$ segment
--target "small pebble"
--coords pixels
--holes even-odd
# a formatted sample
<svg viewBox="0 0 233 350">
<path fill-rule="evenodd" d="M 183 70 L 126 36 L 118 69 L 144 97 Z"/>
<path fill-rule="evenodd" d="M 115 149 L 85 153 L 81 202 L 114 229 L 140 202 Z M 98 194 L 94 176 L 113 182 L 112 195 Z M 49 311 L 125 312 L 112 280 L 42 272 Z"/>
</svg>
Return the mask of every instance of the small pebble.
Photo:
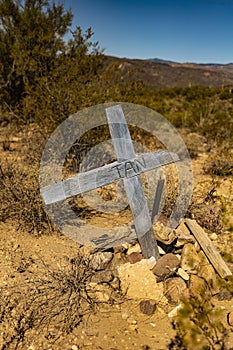
<svg viewBox="0 0 233 350">
<path fill-rule="evenodd" d="M 123 311 L 121 317 L 122 315 L 122 319 L 125 320 L 129 318 L 130 316 L 129 312 L 127 311 Z"/>
<path fill-rule="evenodd" d="M 212 233 L 210 236 L 210 237 L 212 241 L 216 241 L 218 239 L 218 235 L 216 233 Z"/>
<path fill-rule="evenodd" d="M 190 277 L 189 277 L 188 273 L 181 268 L 179 268 L 177 272 L 178 275 L 186 281 L 188 281 Z"/>
<path fill-rule="evenodd" d="M 228 323 L 232 328 L 233 326 L 233 311 L 229 313 L 228 312 L 227 319 Z"/>
<path fill-rule="evenodd" d="M 136 320 L 132 318 L 128 318 L 127 321 L 129 324 L 136 325 L 137 323 L 137 321 Z"/>
<path fill-rule="evenodd" d="M 138 326 L 134 324 L 130 324 L 128 327 L 130 330 L 135 331 L 138 329 Z"/>
<path fill-rule="evenodd" d="M 140 311 L 144 314 L 148 315 L 152 315 L 156 310 L 157 306 L 157 304 L 155 300 L 142 300 L 139 305 L 140 307 Z"/>
<path fill-rule="evenodd" d="M 78 347 L 76 345 L 72 345 L 71 349 L 74 350 L 78 350 Z"/>
</svg>

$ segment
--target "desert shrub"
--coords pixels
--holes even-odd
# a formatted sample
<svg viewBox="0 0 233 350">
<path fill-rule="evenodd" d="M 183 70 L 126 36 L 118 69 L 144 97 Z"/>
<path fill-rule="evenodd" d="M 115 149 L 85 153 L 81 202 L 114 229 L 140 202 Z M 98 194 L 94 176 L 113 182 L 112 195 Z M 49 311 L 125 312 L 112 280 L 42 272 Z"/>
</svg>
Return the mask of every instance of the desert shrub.
<svg viewBox="0 0 233 350">
<path fill-rule="evenodd" d="M 28 283 L 25 282 L 14 284 L 10 287 L 2 288 L 0 299 L 0 326 L 3 343 L 2 350 L 22 348 L 23 350 L 32 340 L 37 341 L 38 334 L 50 343 L 55 343 L 60 337 L 71 333 L 86 317 L 98 311 L 98 306 L 105 304 L 112 305 L 115 301 L 120 302 L 123 298 L 119 291 L 107 283 L 109 296 L 106 300 L 99 297 L 103 293 L 103 289 L 106 283 L 101 281 L 95 289 L 90 281 L 96 272 L 92 266 L 90 257 L 79 254 L 59 264 L 56 268 L 48 265 L 40 258 L 37 262 L 37 267 L 36 271 L 32 268 L 27 268 L 23 270 L 23 276 Z"/>
<path fill-rule="evenodd" d="M 177 349 L 190 350 L 194 348 L 204 350 L 223 350 L 227 349 L 226 342 L 228 331 L 223 322 L 224 315 L 221 309 L 216 308 L 211 297 L 211 293 L 208 291 L 198 291 L 201 293 L 182 300 L 183 306 L 179 311 L 177 318 L 173 323 L 173 327 L 176 331 L 176 335 L 171 341 L 169 345 L 169 349 Z M 222 280 L 218 280 L 219 287 L 226 288 L 232 295 L 232 279 L 227 280 Z"/>
<path fill-rule="evenodd" d="M 1 105 L 4 111 L 13 111 L 14 119 L 26 123 L 35 121 L 50 131 L 60 122 L 74 112 L 90 103 L 90 98 L 93 91 L 88 92 L 96 81 L 97 74 L 102 65 L 102 54 L 97 43 L 92 42 L 91 38 L 93 34 L 90 27 L 84 32 L 80 27 L 72 28 L 72 21 L 73 15 L 71 11 L 65 9 L 64 5 L 44 0 L 29 0 L 23 1 L 9 0 L 0 0 L 0 30 L 1 44 L 0 71 L 1 75 L 0 84 L 0 97 Z"/>
<path fill-rule="evenodd" d="M 32 164 L 25 169 L 23 169 L 17 164 L 8 162 L 1 166 L 0 167 L 0 185 L 1 189 L 0 212 L 0 220 L 4 221 L 8 219 L 12 219 L 18 227 L 25 227 L 29 232 L 33 232 L 39 234 L 46 230 L 52 231 L 53 229 L 45 212 L 40 192 L 38 180 L 38 168 L 37 164 Z"/>
<path fill-rule="evenodd" d="M 204 167 L 206 173 L 208 174 L 215 175 L 223 177 L 226 176 L 232 176 L 233 174 L 233 159 L 232 148 L 231 150 L 230 145 L 228 146 L 224 146 L 220 148 L 218 148 L 216 152 L 208 159 Z"/>
<path fill-rule="evenodd" d="M 195 349 L 210 350 L 222 350 L 226 349 L 225 343 L 227 335 L 227 330 L 220 320 L 222 315 L 220 310 L 215 310 L 214 305 L 210 301 L 204 300 L 200 300 L 197 298 L 193 298 L 184 302 L 184 305 L 180 311 L 176 322 L 172 324 L 177 333 L 175 337 L 169 345 L 169 349 L 182 349 L 187 350 L 195 348 Z"/>
</svg>

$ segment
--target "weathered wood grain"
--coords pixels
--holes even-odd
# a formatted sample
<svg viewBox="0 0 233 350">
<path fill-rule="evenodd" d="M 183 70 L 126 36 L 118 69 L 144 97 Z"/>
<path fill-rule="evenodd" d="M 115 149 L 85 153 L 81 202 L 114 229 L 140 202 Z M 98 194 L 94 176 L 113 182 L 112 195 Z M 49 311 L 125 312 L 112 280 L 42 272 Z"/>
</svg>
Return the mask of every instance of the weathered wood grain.
<svg viewBox="0 0 233 350">
<path fill-rule="evenodd" d="M 232 273 L 211 241 L 204 230 L 199 226 L 195 220 L 187 219 L 185 219 L 185 223 L 191 232 L 194 236 L 201 247 L 203 251 L 221 278 L 224 278 L 232 275 Z"/>
<path fill-rule="evenodd" d="M 165 179 L 160 178 L 158 182 L 155 194 L 155 197 L 152 210 L 152 214 L 151 218 L 152 224 L 154 223 L 154 219 L 157 214 L 158 214 L 163 190 L 165 182 Z"/>
<path fill-rule="evenodd" d="M 152 153 L 147 153 L 137 157 L 133 157 L 132 159 L 119 162 L 114 162 L 110 164 L 88 171 L 84 173 L 80 173 L 58 183 L 47 186 L 41 189 L 42 196 L 44 200 L 45 204 L 51 204 L 63 200 L 72 196 L 98 188 L 124 178 L 130 178 L 145 172 L 179 160 L 177 154 L 161 151 Z"/>
<path fill-rule="evenodd" d="M 154 256 L 157 260 L 159 257 L 159 253 L 152 225 L 148 207 L 143 188 L 140 176 L 138 175 L 130 178 L 125 178 L 123 179 L 126 192 L 134 220 L 135 228 L 144 258 L 148 258 Z M 106 109 L 107 118 L 114 148 L 118 161 L 126 161 L 135 158 L 135 154 L 132 142 L 126 121 L 121 106 L 117 105 Z"/>
<path fill-rule="evenodd" d="M 175 153 L 162 151 L 151 153 L 147 153 L 136 157 L 128 128 L 121 105 L 117 105 L 106 109 L 106 113 L 113 144 L 117 158 L 116 162 L 82 173 L 76 175 L 51 185 L 49 185 L 41 189 L 41 193 L 44 200 L 45 204 L 50 204 L 64 200 L 69 197 L 95 189 L 114 182 L 123 179 L 126 192 L 133 216 L 136 233 L 145 259 L 154 256 L 157 260 L 159 257 L 159 253 L 153 230 L 151 219 L 140 176 L 141 173 L 148 171 L 179 160 L 179 158 Z M 153 216 L 157 213 L 162 193 L 163 181 L 160 181 L 157 188 L 155 202 L 153 212 Z"/>
</svg>

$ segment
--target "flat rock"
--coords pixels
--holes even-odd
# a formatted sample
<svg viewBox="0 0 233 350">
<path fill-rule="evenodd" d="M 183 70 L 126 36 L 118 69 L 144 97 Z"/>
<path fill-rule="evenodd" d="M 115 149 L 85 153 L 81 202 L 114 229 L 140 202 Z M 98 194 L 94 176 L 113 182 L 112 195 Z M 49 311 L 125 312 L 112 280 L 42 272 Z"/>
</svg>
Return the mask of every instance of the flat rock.
<svg viewBox="0 0 233 350">
<path fill-rule="evenodd" d="M 189 279 L 189 274 L 181 268 L 179 268 L 177 272 L 177 273 L 183 280 L 188 281 Z"/>
<path fill-rule="evenodd" d="M 127 263 L 119 266 L 117 270 L 120 281 L 122 292 L 125 293 L 128 298 L 131 298 L 136 300 L 141 299 L 152 299 L 158 302 L 162 298 L 163 294 L 163 283 L 157 283 L 156 278 L 153 273 L 149 268 L 145 258 L 141 261 L 134 264 Z"/>
<path fill-rule="evenodd" d="M 111 252 L 98 252 L 96 253 L 91 255 L 89 259 L 90 259 L 90 265 L 93 269 L 97 271 L 102 270 L 103 270 L 106 268 L 113 258 L 113 253 Z"/>
<path fill-rule="evenodd" d="M 112 272 L 108 270 L 100 270 L 102 271 L 98 271 L 92 276 L 91 277 L 91 282 L 103 283 L 103 282 L 107 283 L 111 282 L 114 278 L 114 276 Z"/>
<path fill-rule="evenodd" d="M 140 306 L 140 310 L 143 314 L 150 315 L 151 315 L 156 311 L 157 303 L 155 300 L 146 299 L 148 300 L 144 300 L 140 301 L 139 306 Z"/>
<path fill-rule="evenodd" d="M 164 286 L 164 291 L 165 295 L 169 302 L 169 303 L 174 304 L 176 305 L 180 303 L 181 298 L 185 296 L 185 291 L 186 293 L 188 289 L 185 282 L 182 278 L 178 277 L 174 277 L 176 278 L 169 278 L 165 281 Z"/>
<path fill-rule="evenodd" d="M 189 243 L 185 245 L 184 245 L 181 256 L 181 268 L 184 270 L 189 272 L 190 273 L 197 273 L 199 269 L 200 263 L 200 259 L 193 244 Z"/>
<path fill-rule="evenodd" d="M 172 254 L 173 253 L 168 253 L 160 258 L 152 270 L 155 275 L 160 278 L 164 278 L 168 276 L 173 273 L 180 263 L 179 260 L 176 255 Z"/>
<path fill-rule="evenodd" d="M 131 254 L 127 255 L 127 261 L 131 263 L 132 264 L 133 264 L 142 260 L 143 258 L 142 254 L 137 252 L 132 252 Z"/>
</svg>

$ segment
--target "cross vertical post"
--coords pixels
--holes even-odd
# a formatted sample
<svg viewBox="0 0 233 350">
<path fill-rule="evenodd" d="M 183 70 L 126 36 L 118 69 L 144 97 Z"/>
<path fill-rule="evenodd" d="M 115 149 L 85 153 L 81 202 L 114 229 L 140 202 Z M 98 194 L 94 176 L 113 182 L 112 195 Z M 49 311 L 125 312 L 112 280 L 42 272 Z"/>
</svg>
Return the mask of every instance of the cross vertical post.
<svg viewBox="0 0 233 350">
<path fill-rule="evenodd" d="M 141 247 L 144 258 L 149 258 L 153 256 L 158 259 L 160 255 L 154 233 L 150 215 L 140 175 L 138 175 L 128 178 L 123 178 L 124 186 L 132 213 L 134 220 L 135 228 L 139 243 Z M 120 104 L 106 109 L 106 113 L 113 144 L 116 155 L 119 162 L 126 161 L 136 157 L 132 141 L 123 111 Z M 130 164 L 128 169 L 130 172 Z"/>
</svg>

